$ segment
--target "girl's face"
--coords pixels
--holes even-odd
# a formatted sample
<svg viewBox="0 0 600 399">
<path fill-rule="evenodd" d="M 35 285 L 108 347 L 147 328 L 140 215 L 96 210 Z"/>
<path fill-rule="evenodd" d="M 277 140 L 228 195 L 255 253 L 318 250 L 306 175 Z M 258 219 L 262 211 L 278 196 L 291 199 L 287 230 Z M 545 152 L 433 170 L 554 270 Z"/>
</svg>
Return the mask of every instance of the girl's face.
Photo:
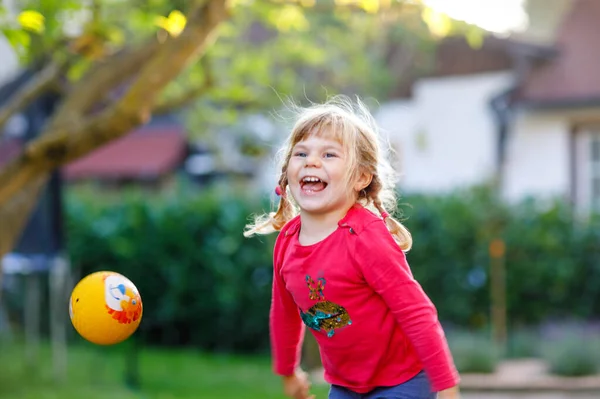
<svg viewBox="0 0 600 399">
<path fill-rule="evenodd" d="M 302 213 L 317 216 L 322 216 L 329 213 L 336 213 L 350 208 L 356 200 L 357 192 L 363 187 L 349 187 L 346 178 L 350 166 L 345 152 L 341 143 L 325 135 L 310 134 L 303 140 L 299 142 L 293 147 L 290 160 L 287 169 L 287 178 L 291 193 Z"/>
</svg>

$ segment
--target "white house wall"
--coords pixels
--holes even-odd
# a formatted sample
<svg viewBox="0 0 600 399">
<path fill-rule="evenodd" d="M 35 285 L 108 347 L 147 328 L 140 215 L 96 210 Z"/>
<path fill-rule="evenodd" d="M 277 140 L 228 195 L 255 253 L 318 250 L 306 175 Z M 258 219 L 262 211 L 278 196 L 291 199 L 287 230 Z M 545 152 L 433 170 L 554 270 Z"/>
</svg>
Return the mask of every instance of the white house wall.
<svg viewBox="0 0 600 399">
<path fill-rule="evenodd" d="M 10 80 L 18 73 L 19 67 L 19 60 L 14 50 L 4 36 L 0 32 L 0 85 Z M 0 4 L 5 10 L 10 18 L 16 18 L 17 10 L 17 0 L 0 0 Z"/>
<path fill-rule="evenodd" d="M 400 175 L 399 184 L 402 192 L 441 193 L 486 182 L 496 172 L 497 130 L 494 116 L 489 104 L 491 98 L 513 85 L 513 76 L 509 71 L 460 77 L 431 78 L 422 80 L 415 85 L 413 98 L 384 103 L 374 113 L 385 139 L 392 145 L 396 153 L 395 165 Z M 506 199 L 516 201 L 528 196 L 543 197 L 566 196 L 570 193 L 569 139 L 570 117 L 564 112 L 543 113 L 521 111 L 512 122 L 507 144 L 503 191 Z M 264 172 L 258 186 L 271 191 L 276 183 L 279 171 L 270 158 L 263 166 Z M 277 127 L 282 136 L 274 140 L 277 144 L 287 135 L 289 130 Z"/>
<path fill-rule="evenodd" d="M 401 174 L 401 180 L 404 184 L 407 180 L 406 171 L 406 166 L 415 165 L 419 163 L 419 156 L 418 151 L 408 150 L 415 139 L 416 132 L 418 127 L 417 108 L 412 101 L 396 101 L 383 104 L 376 115 L 377 122 L 380 128 L 385 147 L 389 145 L 394 153 L 393 157 L 395 161 L 394 165 L 396 170 Z"/>
<path fill-rule="evenodd" d="M 421 80 L 414 86 L 414 96 L 410 101 L 385 104 L 376 115 L 379 124 L 389 133 L 391 142 L 398 152 L 401 177 L 400 186 L 404 191 L 435 193 L 447 192 L 457 188 L 480 183 L 486 180 L 494 173 L 496 154 L 496 128 L 489 102 L 491 98 L 511 86 L 514 77 L 509 71 L 457 77 L 430 78 Z"/>
<path fill-rule="evenodd" d="M 568 119 L 564 113 L 521 112 L 516 118 L 511 129 L 507 149 L 507 155 L 505 171 L 504 194 L 508 200 L 513 201 L 529 196 L 542 197 L 562 196 L 566 198 L 570 190 L 570 158 L 569 145 L 570 129 Z"/>
<path fill-rule="evenodd" d="M 2 60 L 0 63 L 0 85 L 8 81 L 15 76 L 18 71 L 19 67 L 18 59 L 13 49 L 4 36 L 0 35 L 0 60 Z"/>
</svg>

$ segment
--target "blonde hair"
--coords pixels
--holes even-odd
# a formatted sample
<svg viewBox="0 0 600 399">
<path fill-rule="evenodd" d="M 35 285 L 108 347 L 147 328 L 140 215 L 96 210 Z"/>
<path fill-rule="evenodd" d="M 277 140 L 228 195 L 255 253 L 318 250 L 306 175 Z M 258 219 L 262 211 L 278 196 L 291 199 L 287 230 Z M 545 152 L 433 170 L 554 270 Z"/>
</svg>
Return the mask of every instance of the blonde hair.
<svg viewBox="0 0 600 399">
<path fill-rule="evenodd" d="M 388 229 L 402 250 L 407 251 L 412 247 L 412 236 L 405 226 L 387 213 L 396 209 L 395 176 L 382 146 L 375 121 L 368 109 L 358 98 L 354 104 L 347 96 L 336 96 L 321 104 L 315 104 L 306 108 L 293 107 L 298 115 L 296 122 L 285 144 L 280 152 L 281 160 L 281 171 L 278 182 L 281 192 L 277 211 L 256 216 L 251 224 L 247 225 L 244 234 L 247 237 L 257 234 L 267 234 L 281 230 L 285 224 L 298 214 L 298 209 L 288 193 L 287 168 L 295 145 L 311 135 L 332 134 L 334 139 L 340 142 L 346 154 L 349 164 L 348 172 L 346 178 L 349 187 L 353 186 L 357 179 L 364 173 L 370 174 L 372 178 L 368 186 L 359 192 L 357 202 L 369 209 L 382 215 Z"/>
</svg>

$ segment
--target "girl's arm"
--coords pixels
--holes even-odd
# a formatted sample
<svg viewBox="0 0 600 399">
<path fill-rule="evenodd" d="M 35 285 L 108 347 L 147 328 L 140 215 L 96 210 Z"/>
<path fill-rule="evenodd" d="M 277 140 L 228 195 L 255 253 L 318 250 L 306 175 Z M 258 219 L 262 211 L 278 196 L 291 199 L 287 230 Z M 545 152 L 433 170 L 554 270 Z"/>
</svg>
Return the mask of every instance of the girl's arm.
<svg viewBox="0 0 600 399">
<path fill-rule="evenodd" d="M 280 254 L 281 251 L 279 239 L 275 246 L 274 255 L 274 264 L 272 290 L 272 300 L 270 310 L 270 337 L 273 360 L 273 369 L 276 374 L 284 376 L 289 376 L 293 375 L 299 366 L 305 327 L 301 320 L 297 307 L 290 293 L 286 288 L 280 272 L 281 267 Z"/>
<path fill-rule="evenodd" d="M 437 399 L 459 399 L 460 395 L 458 386 L 456 386 L 439 392 L 438 393 Z"/>
<path fill-rule="evenodd" d="M 458 385 L 459 379 L 443 330 L 438 320 L 436 308 L 422 289 L 419 283 L 414 279 L 403 252 L 391 236 L 383 222 L 377 221 L 368 225 L 357 238 L 355 250 L 355 260 L 366 281 L 383 299 L 415 349 L 436 392 L 443 391 Z"/>
</svg>

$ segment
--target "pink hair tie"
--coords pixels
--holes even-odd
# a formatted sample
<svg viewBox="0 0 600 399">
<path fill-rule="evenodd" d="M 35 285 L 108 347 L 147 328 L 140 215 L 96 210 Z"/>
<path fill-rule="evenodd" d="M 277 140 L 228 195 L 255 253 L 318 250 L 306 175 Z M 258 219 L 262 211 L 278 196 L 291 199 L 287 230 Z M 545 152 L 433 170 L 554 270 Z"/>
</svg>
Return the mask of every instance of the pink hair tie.
<svg viewBox="0 0 600 399">
<path fill-rule="evenodd" d="M 282 196 L 282 190 L 281 186 L 278 185 L 277 187 L 276 185 L 275 192 L 278 196 Z"/>
<path fill-rule="evenodd" d="M 389 215 L 387 212 L 382 212 L 381 215 L 384 221 Z"/>
</svg>

